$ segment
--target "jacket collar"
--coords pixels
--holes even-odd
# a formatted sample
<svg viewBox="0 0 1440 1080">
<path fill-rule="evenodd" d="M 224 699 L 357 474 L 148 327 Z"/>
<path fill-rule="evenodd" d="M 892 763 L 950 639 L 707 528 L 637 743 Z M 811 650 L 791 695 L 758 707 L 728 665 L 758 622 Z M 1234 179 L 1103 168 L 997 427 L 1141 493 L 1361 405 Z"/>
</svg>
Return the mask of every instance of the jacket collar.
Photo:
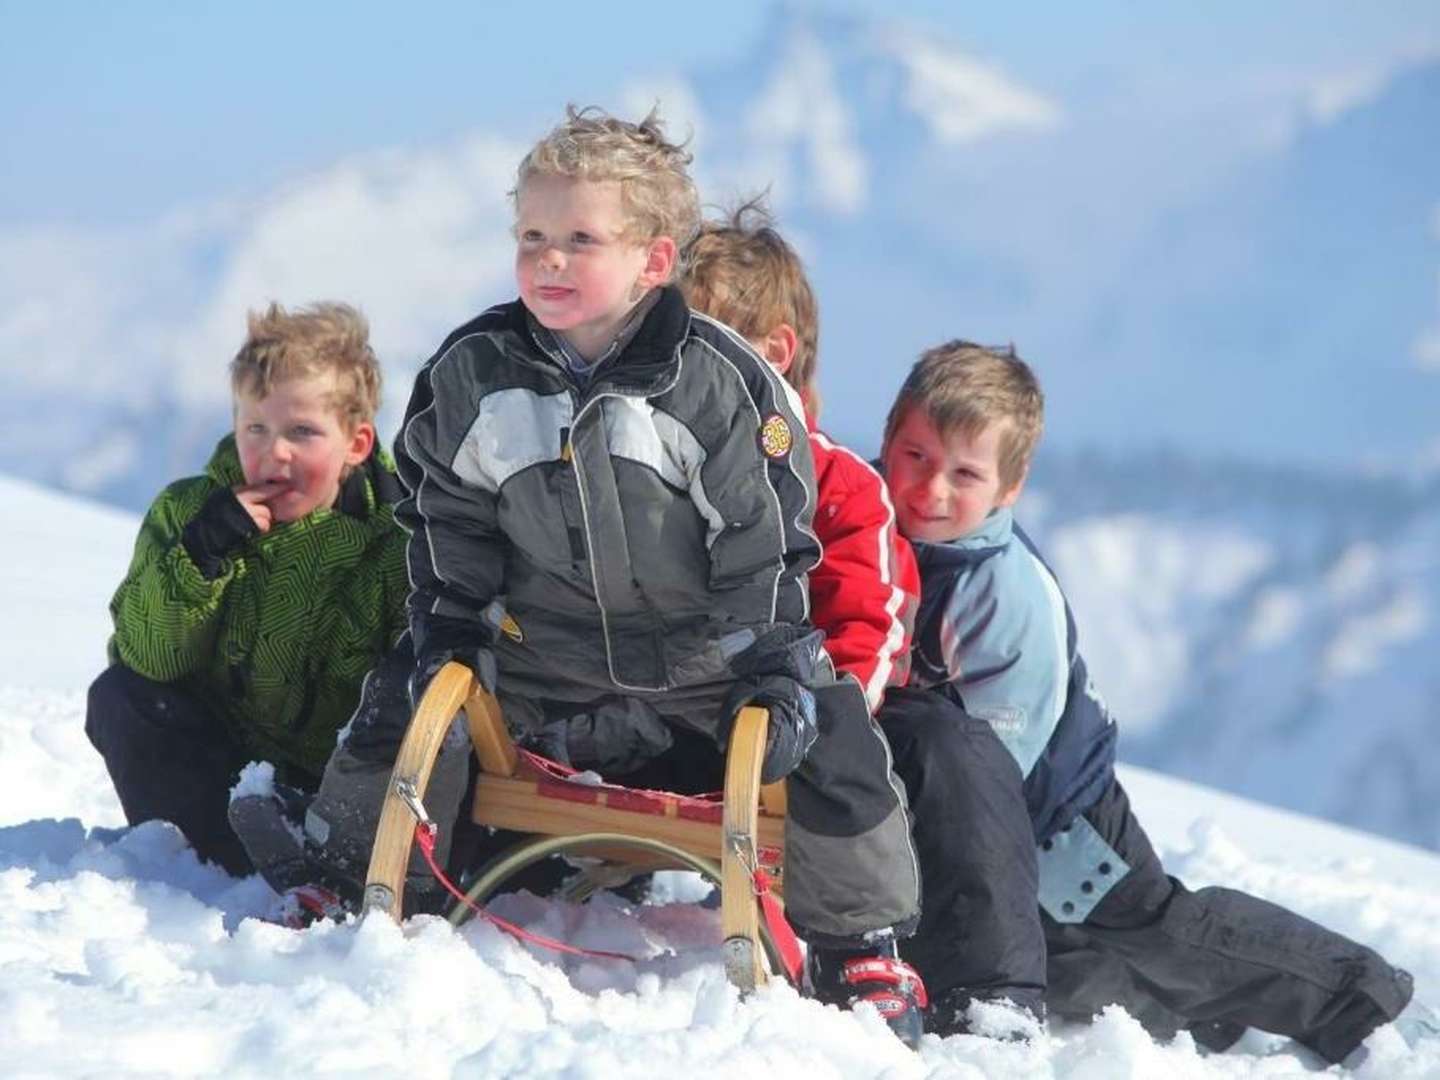
<svg viewBox="0 0 1440 1080">
<path fill-rule="evenodd" d="M 1005 547 L 1011 541 L 1014 531 L 1013 513 L 1009 507 L 993 510 L 982 523 L 969 533 L 952 541 L 940 543 L 912 541 L 922 575 L 928 570 L 942 569 L 979 562 Z"/>
<path fill-rule="evenodd" d="M 342 483 L 335 509 L 360 520 L 366 520 L 384 505 L 393 507 L 404 495 L 404 490 L 388 457 L 377 440 L 370 454 L 362 464 L 352 470 Z"/>
<path fill-rule="evenodd" d="M 671 375 L 677 362 L 676 351 L 689 332 L 690 311 L 678 287 L 670 285 L 661 288 L 637 327 L 626 329 L 632 336 L 622 347 L 599 361 L 589 384 L 592 389 L 603 383 L 609 390 L 630 394 L 650 393 Z M 517 300 L 510 307 L 508 322 L 511 329 L 523 335 L 553 365 L 571 377 L 557 337 L 532 317 L 521 301 Z"/>
</svg>

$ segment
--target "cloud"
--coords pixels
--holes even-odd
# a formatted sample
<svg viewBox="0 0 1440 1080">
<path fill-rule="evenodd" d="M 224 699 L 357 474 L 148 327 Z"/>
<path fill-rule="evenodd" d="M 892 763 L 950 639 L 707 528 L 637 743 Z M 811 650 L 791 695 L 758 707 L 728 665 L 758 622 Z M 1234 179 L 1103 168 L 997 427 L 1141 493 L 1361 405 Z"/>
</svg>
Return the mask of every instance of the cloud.
<svg viewBox="0 0 1440 1080">
<path fill-rule="evenodd" d="M 1440 326 L 1424 332 L 1415 342 L 1412 348 L 1412 356 L 1421 370 L 1440 373 Z"/>
<path fill-rule="evenodd" d="M 1312 122 L 1321 126 L 1331 124 L 1352 110 L 1371 104 L 1384 92 L 1397 76 L 1414 67 L 1440 58 L 1440 46 L 1422 41 L 1402 50 L 1396 55 L 1339 71 L 1326 73 L 1311 79 L 1303 92 L 1305 113 Z"/>
<path fill-rule="evenodd" d="M 1382 67 L 1373 66 L 1324 76 L 1310 86 L 1306 95 L 1306 112 L 1313 121 L 1322 126 L 1333 122 L 1347 112 L 1370 103 L 1378 98 L 1389 82 L 1392 72 Z"/>
<path fill-rule="evenodd" d="M 230 251 L 203 311 L 177 334 L 171 353 L 178 363 L 188 356 L 214 356 L 232 348 L 246 309 L 274 298 L 290 304 L 331 297 L 359 304 L 370 317 L 377 352 L 388 361 L 414 363 L 468 313 L 504 296 L 511 271 L 510 210 L 506 196 L 522 149 L 485 137 L 475 137 L 450 147 L 414 152 L 392 151 L 341 164 L 286 187 L 258 206 Z M 206 376 L 185 390 L 201 397 L 212 381 Z"/>
<path fill-rule="evenodd" d="M 159 361 L 158 339 L 196 302 L 186 253 L 203 249 L 205 228 L 192 217 L 153 221 L 148 228 L 85 228 L 52 225 L 23 227 L 0 232 L 0 370 L 11 390 L 72 393 L 82 398 L 130 401 L 149 393 L 139 388 Z"/>
<path fill-rule="evenodd" d="M 621 96 L 629 112 L 642 112 L 660 100 L 676 134 L 694 124 L 697 179 L 708 197 L 770 190 L 773 205 L 800 204 L 834 217 L 852 217 L 865 211 L 873 194 L 874 168 L 860 134 L 866 123 L 893 124 L 896 118 L 914 114 L 929 137 L 942 144 L 970 142 L 1012 131 L 1048 131 L 1061 125 L 1060 107 L 1007 76 L 997 67 L 930 40 L 923 32 L 867 19 L 808 19 L 791 12 L 781 16 L 767 38 L 767 49 L 740 75 L 727 74 L 721 96 L 729 98 L 730 109 L 705 112 L 692 84 L 678 77 L 631 81 Z"/>
<path fill-rule="evenodd" d="M 958 144 L 1012 131 L 1050 131 L 1060 126 L 1062 113 L 1058 105 L 1007 77 L 999 68 L 909 31 L 894 31 L 884 44 L 908 73 L 903 103 L 928 124 L 935 138 L 943 144 Z"/>
<path fill-rule="evenodd" d="M 38 393 L 67 391 L 90 400 L 115 400 L 136 405 L 165 398 L 198 407 L 223 403 L 229 391 L 222 367 L 243 337 L 245 312 L 274 299 L 293 306 L 328 297 L 358 304 L 370 317 L 374 343 L 391 376 L 409 372 L 465 314 L 508 294 L 511 262 L 507 192 L 522 148 L 485 136 L 474 136 L 442 147 L 370 153 L 291 180 L 251 202 L 219 202 L 185 210 L 135 228 L 32 227 L 0 233 L 0 368 L 8 381 Z"/>
<path fill-rule="evenodd" d="M 1373 608 L 1355 615 L 1342 623 L 1328 643 L 1322 661 L 1322 678 L 1328 682 L 1361 676 L 1380 668 L 1386 650 L 1415 640 L 1424 632 L 1432 619 L 1427 600 L 1420 589 L 1406 587 L 1400 589 Z"/>
<path fill-rule="evenodd" d="M 1423 371 L 1440 373 L 1440 319 L 1435 323 L 1421 332 L 1411 347 L 1411 355 L 1417 367 Z M 1431 222 L 1431 229 L 1435 239 L 1440 240 L 1440 204 L 1432 211 Z M 1437 309 L 1440 309 L 1440 275 L 1437 275 Z"/>
<path fill-rule="evenodd" d="M 625 85 L 621 93 L 621 109 L 618 115 L 628 119 L 637 119 L 658 107 L 668 137 L 673 140 L 685 142 L 690 153 L 700 160 L 707 124 L 701 104 L 687 81 L 677 75 L 633 80 Z"/>
</svg>

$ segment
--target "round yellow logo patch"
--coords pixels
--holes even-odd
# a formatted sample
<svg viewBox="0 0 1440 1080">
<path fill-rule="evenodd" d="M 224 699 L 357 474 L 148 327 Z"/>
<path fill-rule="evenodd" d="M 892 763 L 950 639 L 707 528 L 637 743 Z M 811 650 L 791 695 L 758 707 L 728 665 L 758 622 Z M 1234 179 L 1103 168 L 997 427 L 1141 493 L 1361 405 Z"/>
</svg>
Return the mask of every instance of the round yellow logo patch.
<svg viewBox="0 0 1440 1080">
<path fill-rule="evenodd" d="M 763 423 L 760 434 L 760 444 L 765 455 L 771 458 L 781 458 L 790 451 L 793 443 L 793 437 L 787 421 L 780 414 L 773 414 Z"/>
</svg>

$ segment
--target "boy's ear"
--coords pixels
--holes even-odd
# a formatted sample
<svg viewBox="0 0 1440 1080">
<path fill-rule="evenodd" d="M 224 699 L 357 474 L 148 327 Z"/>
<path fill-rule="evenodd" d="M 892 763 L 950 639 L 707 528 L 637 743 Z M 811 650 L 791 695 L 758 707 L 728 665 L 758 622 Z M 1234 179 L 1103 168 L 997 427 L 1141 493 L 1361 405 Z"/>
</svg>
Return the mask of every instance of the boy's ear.
<svg viewBox="0 0 1440 1080">
<path fill-rule="evenodd" d="M 357 465 L 366 460 L 369 456 L 374 446 L 376 437 L 374 426 L 371 422 L 361 422 L 356 427 L 350 438 L 350 443 L 345 456 L 345 464 L 349 466 Z"/>
<path fill-rule="evenodd" d="M 794 360 L 798 346 L 798 336 L 793 327 L 786 323 L 781 323 L 774 328 L 758 343 L 761 354 L 776 372 L 782 376 L 786 375 Z"/>
<path fill-rule="evenodd" d="M 647 248 L 647 256 L 645 265 L 635 283 L 646 290 L 668 283 L 673 275 L 678 257 L 678 249 L 673 237 L 661 236 L 650 241 Z"/>
</svg>

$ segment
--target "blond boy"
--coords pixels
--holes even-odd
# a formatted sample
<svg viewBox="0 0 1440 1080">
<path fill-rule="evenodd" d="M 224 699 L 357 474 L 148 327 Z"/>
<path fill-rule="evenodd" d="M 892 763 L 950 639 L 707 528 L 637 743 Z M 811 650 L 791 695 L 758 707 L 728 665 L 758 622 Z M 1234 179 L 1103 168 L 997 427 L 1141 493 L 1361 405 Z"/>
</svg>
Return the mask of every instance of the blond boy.
<svg viewBox="0 0 1440 1080">
<path fill-rule="evenodd" d="M 788 835 L 787 907 L 793 923 L 814 944 L 879 942 L 915 915 L 914 891 L 888 884 L 888 853 L 868 839 L 877 825 L 867 806 L 846 817 L 847 796 L 822 790 L 827 761 L 846 744 L 817 731 L 815 698 L 835 681 L 807 617 L 806 573 L 816 561 L 814 468 L 803 415 L 782 382 L 741 338 L 710 320 L 693 317 L 673 279 L 680 253 L 700 224 L 685 151 L 668 140 L 653 114 L 637 124 L 574 109 L 521 161 L 514 195 L 518 301 L 494 307 L 451 335 L 419 376 L 396 452 L 410 494 L 398 514 L 414 531 L 409 548 L 417 691 L 447 658 L 461 658 L 498 689 L 511 725 L 522 738 L 540 738 L 557 725 L 584 736 L 585 764 L 613 775 L 669 753 L 675 728 L 697 732 L 723 748 L 736 712 L 747 701 L 769 707 L 772 732 L 761 774 L 768 781 L 790 776 L 792 809 L 807 790 L 841 808 L 822 835 L 792 813 Z M 904 813 L 892 797 L 885 821 Z"/>
<path fill-rule="evenodd" d="M 163 490 L 144 518 L 130 569 L 111 603 L 115 631 L 109 646 L 112 665 L 91 687 L 85 729 L 103 756 L 130 823 L 162 818 L 177 824 L 201 855 L 236 873 L 250 872 L 250 862 L 225 819 L 229 793 L 240 767 L 254 758 L 272 762 L 284 782 L 313 791 L 340 728 L 355 707 L 363 675 L 404 629 L 404 533 L 395 522 L 393 504 L 401 492 L 392 465 L 375 448 L 374 417 L 380 393 L 380 372 L 362 315 L 344 304 L 322 303 L 291 312 L 277 304 L 249 316 L 248 337 L 231 364 L 235 430 L 220 441 L 203 475 L 180 480 Z"/>
<path fill-rule="evenodd" d="M 1343 1061 L 1375 1027 L 1397 1016 L 1412 994 L 1411 979 L 1373 951 L 1266 901 L 1223 887 L 1192 891 L 1165 873 L 1114 774 L 1116 726 L 1097 694 L 1078 649 L 1074 620 L 1055 577 L 1012 516 L 1043 426 L 1043 397 L 1033 371 L 1012 351 L 953 341 L 924 353 L 905 382 L 887 420 L 883 462 L 902 530 L 915 545 L 923 589 L 913 652 L 912 685 L 927 687 L 957 708 L 949 725 L 881 717 L 908 789 L 925 873 L 924 919 L 906 948 L 935 995 L 930 1027 L 942 1035 L 972 1030 L 975 1003 L 1005 999 L 1031 1013 L 1086 1019 L 1117 1002 L 1159 1036 L 1187 1028 L 1203 1046 L 1224 1049 L 1249 1026 L 1291 1036 L 1332 1062 Z M 947 860 L 925 859 L 940 844 L 950 845 Z"/>
</svg>

